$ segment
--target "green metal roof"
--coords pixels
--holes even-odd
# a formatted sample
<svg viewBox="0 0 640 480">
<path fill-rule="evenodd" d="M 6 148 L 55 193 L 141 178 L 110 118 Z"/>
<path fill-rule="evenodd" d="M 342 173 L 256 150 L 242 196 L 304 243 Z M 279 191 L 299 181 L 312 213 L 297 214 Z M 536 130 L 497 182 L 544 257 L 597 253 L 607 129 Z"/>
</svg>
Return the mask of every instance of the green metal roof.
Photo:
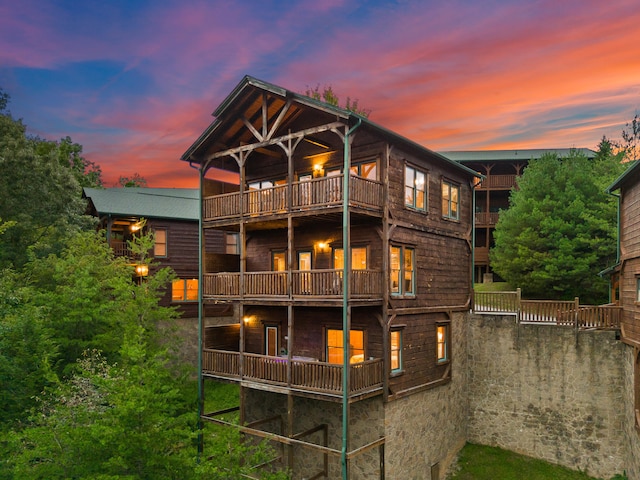
<svg viewBox="0 0 640 480">
<path fill-rule="evenodd" d="M 527 161 L 540 158 L 547 153 L 554 153 L 561 157 L 567 157 L 573 150 L 583 154 L 588 158 L 595 158 L 596 152 L 587 148 L 560 148 L 558 149 L 529 149 L 507 150 L 479 150 L 457 151 L 440 151 L 439 153 L 449 159 L 458 162 L 504 161 Z"/>
<path fill-rule="evenodd" d="M 104 189 L 84 188 L 84 196 L 89 199 L 97 211 L 99 215 L 108 214 L 112 215 L 151 218 L 160 218 L 199 221 L 199 190 L 183 188 L 150 188 L 128 187 L 126 188 L 110 188 Z"/>
<path fill-rule="evenodd" d="M 611 193 L 614 191 L 619 189 L 629 178 L 632 175 L 640 169 L 640 159 L 635 161 L 631 162 L 629 167 L 606 189 L 606 193 Z"/>
</svg>

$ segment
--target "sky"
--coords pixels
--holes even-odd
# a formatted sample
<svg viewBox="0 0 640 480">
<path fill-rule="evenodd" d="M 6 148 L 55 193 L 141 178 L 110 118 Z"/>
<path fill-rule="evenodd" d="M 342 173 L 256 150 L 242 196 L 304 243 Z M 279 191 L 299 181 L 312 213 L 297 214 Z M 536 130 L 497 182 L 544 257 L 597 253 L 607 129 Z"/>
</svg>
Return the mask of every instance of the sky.
<svg viewBox="0 0 640 480">
<path fill-rule="evenodd" d="M 331 86 L 341 99 L 357 99 L 361 107 L 371 110 L 369 119 L 434 151 L 545 148 L 596 148 L 603 136 L 618 141 L 625 126 L 640 109 L 640 9 L 637 0 L 398 0 L 394 1 L 338 0 L 201 0 L 0 0 L 0 89 L 10 95 L 9 112 L 24 121 L 29 133 L 54 141 L 68 136 L 83 147 L 83 156 L 101 166 L 105 187 L 115 186 L 121 176 L 142 175 L 150 187 L 197 187 L 197 173 L 179 158 L 214 119 L 211 114 L 246 74 L 302 94 L 308 88 Z"/>
</svg>

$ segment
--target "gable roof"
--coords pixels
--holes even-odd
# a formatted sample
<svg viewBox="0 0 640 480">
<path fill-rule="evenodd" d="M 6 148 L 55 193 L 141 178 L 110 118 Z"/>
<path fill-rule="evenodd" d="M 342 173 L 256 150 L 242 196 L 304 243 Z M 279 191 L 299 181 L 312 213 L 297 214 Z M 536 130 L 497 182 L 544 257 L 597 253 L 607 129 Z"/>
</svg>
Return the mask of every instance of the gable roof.
<svg viewBox="0 0 640 480">
<path fill-rule="evenodd" d="M 561 157 L 567 157 L 573 150 L 581 153 L 588 158 L 595 158 L 596 152 L 587 148 L 559 148 L 557 149 L 529 149 L 507 150 L 477 150 L 455 151 L 441 151 L 440 154 L 456 162 L 500 161 L 527 161 L 540 158 L 547 153 L 554 153 Z"/>
<path fill-rule="evenodd" d="M 309 97 L 247 75 L 240 82 L 215 110 L 212 115 L 216 118 L 181 157 L 181 160 L 199 164 L 209 145 L 214 144 L 222 150 L 230 149 L 255 140 L 246 124 L 248 119 L 256 115 L 257 107 L 262 102 L 263 94 L 270 95 L 269 114 L 268 122 L 274 123 L 284 130 L 284 126 L 300 117 L 304 111 L 314 111 L 351 126 L 359 124 L 373 133 L 393 142 L 436 158 L 471 176 L 478 177 L 478 173 L 473 170 L 373 122 L 363 116 L 353 112 Z M 283 106 L 288 102 L 292 108 L 285 112 Z M 264 119 L 256 116 L 256 122 L 264 123 Z M 241 130 L 245 132 L 242 138 Z"/>
<path fill-rule="evenodd" d="M 606 193 L 611 193 L 616 190 L 620 188 L 626 183 L 630 181 L 632 176 L 637 172 L 640 172 L 640 159 L 635 161 L 631 162 L 630 166 L 606 189 Z"/>
<path fill-rule="evenodd" d="M 83 196 L 89 200 L 99 215 L 109 214 L 110 215 L 199 221 L 199 189 L 175 188 L 150 188 L 128 187 L 126 188 L 109 188 L 105 189 L 89 188 L 83 188 Z"/>
</svg>

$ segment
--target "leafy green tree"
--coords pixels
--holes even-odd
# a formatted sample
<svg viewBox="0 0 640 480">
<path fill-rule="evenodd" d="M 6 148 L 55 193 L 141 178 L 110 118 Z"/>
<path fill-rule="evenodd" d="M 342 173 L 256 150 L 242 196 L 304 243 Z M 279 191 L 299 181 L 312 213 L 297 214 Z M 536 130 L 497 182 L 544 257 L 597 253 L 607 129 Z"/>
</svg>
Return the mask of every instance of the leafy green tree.
<svg viewBox="0 0 640 480">
<path fill-rule="evenodd" d="M 75 231 L 88 228 L 94 221 L 84 215 L 86 206 L 81 197 L 82 189 L 78 178 L 84 178 L 81 172 L 86 164 L 79 155 L 79 146 L 66 139 L 58 143 L 29 138 L 21 121 L 14 120 L 8 113 L 1 113 L 0 118 L 0 217 L 16 224 L 0 238 L 0 267 L 21 267 L 32 256 L 44 256 L 52 252 L 58 252 L 63 247 L 66 237 Z M 88 176 L 99 177 L 99 171 L 94 168 Z"/>
<path fill-rule="evenodd" d="M 615 260 L 617 208 L 615 200 L 604 192 L 606 186 L 624 170 L 616 156 L 606 155 L 590 160 L 576 150 L 563 159 L 553 154 L 547 154 L 540 159 L 530 162 L 511 194 L 509 208 L 501 212 L 494 235 L 496 245 L 491 251 L 491 262 L 496 272 L 508 282 L 521 288 L 524 294 L 533 298 L 572 299 L 577 296 L 589 303 L 601 303 L 607 300 L 607 282 L 597 275 Z"/>
<path fill-rule="evenodd" d="M 358 99 L 353 99 L 347 97 L 343 105 L 340 104 L 340 100 L 338 96 L 334 91 L 331 85 L 326 86 L 325 85 L 321 91 L 319 84 L 313 89 L 309 87 L 305 90 L 304 95 L 319 101 L 322 101 L 331 105 L 340 107 L 358 114 L 366 118 L 370 116 L 371 110 L 365 109 L 360 107 Z"/>
</svg>

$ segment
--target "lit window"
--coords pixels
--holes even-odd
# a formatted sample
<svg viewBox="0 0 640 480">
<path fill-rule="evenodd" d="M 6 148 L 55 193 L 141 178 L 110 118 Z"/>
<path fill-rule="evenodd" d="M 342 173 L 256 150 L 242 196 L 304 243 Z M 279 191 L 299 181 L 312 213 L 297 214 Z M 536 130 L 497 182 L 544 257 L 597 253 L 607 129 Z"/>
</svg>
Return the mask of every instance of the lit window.
<svg viewBox="0 0 640 480">
<path fill-rule="evenodd" d="M 167 257 L 167 233 L 166 229 L 155 229 L 154 232 L 155 239 L 154 250 L 154 256 L 159 257 Z"/>
<path fill-rule="evenodd" d="M 367 247 L 351 247 L 351 268 L 354 270 L 363 270 L 367 269 Z M 344 250 L 341 248 L 335 248 L 334 251 L 334 269 L 340 270 L 344 268 Z"/>
<path fill-rule="evenodd" d="M 437 363 L 443 363 L 449 361 L 449 349 L 448 345 L 449 339 L 449 325 L 437 325 L 436 338 L 437 346 Z"/>
<path fill-rule="evenodd" d="M 327 362 L 333 364 L 342 364 L 344 352 L 343 345 L 343 331 L 335 329 L 327 329 Z M 350 330 L 350 363 L 359 363 L 365 361 L 364 340 L 364 332 L 360 330 Z"/>
<path fill-rule="evenodd" d="M 172 301 L 198 301 L 198 279 L 176 279 L 172 281 Z"/>
<path fill-rule="evenodd" d="M 395 295 L 415 295 L 415 250 L 412 248 L 396 246 L 391 245 L 390 248 L 390 292 Z"/>
<path fill-rule="evenodd" d="M 286 254 L 283 250 L 278 252 L 272 252 L 272 271 L 286 271 Z"/>
<path fill-rule="evenodd" d="M 408 166 L 405 166 L 405 205 L 411 208 L 426 211 L 427 195 L 427 175 L 423 172 Z"/>
<path fill-rule="evenodd" d="M 442 187 L 442 213 L 445 218 L 455 219 L 459 219 L 459 186 L 443 180 Z"/>
<path fill-rule="evenodd" d="M 390 333 L 391 367 L 391 372 L 398 372 L 402 370 L 402 330 L 392 330 Z"/>
<path fill-rule="evenodd" d="M 370 162 L 355 164 L 350 167 L 350 173 L 370 180 L 377 180 L 377 161 L 372 161 L 374 162 Z"/>
</svg>

